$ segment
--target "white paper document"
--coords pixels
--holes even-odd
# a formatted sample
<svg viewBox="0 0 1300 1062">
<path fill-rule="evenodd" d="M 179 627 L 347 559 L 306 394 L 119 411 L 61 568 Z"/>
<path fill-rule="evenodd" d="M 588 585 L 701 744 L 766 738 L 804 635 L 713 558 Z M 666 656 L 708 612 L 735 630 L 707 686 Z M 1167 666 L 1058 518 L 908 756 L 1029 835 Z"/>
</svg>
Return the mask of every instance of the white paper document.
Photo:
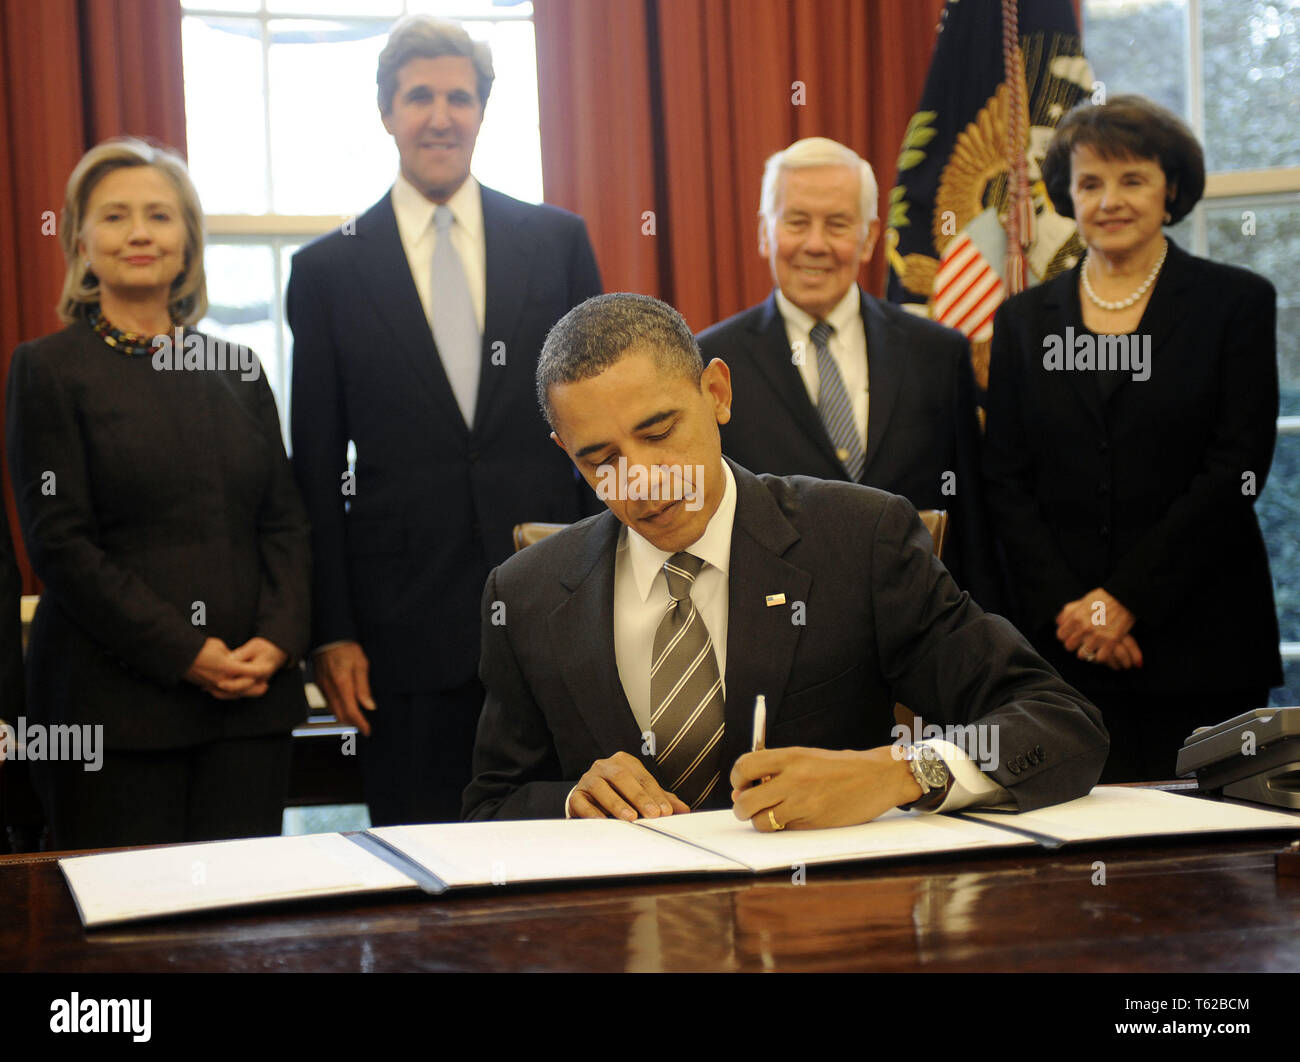
<svg viewBox="0 0 1300 1062">
<path fill-rule="evenodd" d="M 912 814 L 895 809 L 863 825 L 829 829 L 807 830 L 789 829 L 777 832 L 758 832 L 748 820 L 740 821 L 728 810 L 637 820 L 640 826 L 678 838 L 726 856 L 754 872 L 785 869 L 797 864 L 814 864 L 937 852 L 1035 845 L 1031 839 L 978 823 L 937 815 Z"/>
<path fill-rule="evenodd" d="M 741 872 L 748 868 L 728 858 L 663 837 L 625 821 L 613 819 L 551 819 L 376 827 L 367 832 L 421 865 L 449 887 L 672 873 Z"/>
<path fill-rule="evenodd" d="M 214 842 L 65 858 L 58 863 L 71 888 L 85 926 L 103 925 L 150 917 L 294 899 L 417 888 L 409 876 L 375 858 L 339 833 Z"/>
<path fill-rule="evenodd" d="M 970 808 L 965 814 L 995 825 L 999 823 L 1044 834 L 1065 842 L 1097 841 L 1135 837 L 1294 828 L 1300 831 L 1300 813 L 1226 803 L 1160 790 L 1108 786 L 1095 788 L 1087 797 L 1037 810 L 1009 816 Z"/>
</svg>

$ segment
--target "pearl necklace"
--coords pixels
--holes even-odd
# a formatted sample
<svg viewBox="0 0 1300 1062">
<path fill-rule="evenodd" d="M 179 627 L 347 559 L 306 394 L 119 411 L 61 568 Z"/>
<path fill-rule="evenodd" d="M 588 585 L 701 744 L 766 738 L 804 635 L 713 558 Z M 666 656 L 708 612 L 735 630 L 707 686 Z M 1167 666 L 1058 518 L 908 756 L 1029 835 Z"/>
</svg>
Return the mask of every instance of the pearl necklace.
<svg viewBox="0 0 1300 1062">
<path fill-rule="evenodd" d="M 1129 298 L 1118 301 L 1106 301 L 1099 298 L 1092 287 L 1088 274 L 1089 254 L 1085 254 L 1082 270 L 1082 281 L 1084 290 L 1089 300 L 1102 309 L 1110 311 L 1123 310 L 1137 303 L 1145 294 L 1155 281 L 1167 256 L 1168 244 L 1166 239 L 1161 255 L 1140 287 Z"/>
</svg>

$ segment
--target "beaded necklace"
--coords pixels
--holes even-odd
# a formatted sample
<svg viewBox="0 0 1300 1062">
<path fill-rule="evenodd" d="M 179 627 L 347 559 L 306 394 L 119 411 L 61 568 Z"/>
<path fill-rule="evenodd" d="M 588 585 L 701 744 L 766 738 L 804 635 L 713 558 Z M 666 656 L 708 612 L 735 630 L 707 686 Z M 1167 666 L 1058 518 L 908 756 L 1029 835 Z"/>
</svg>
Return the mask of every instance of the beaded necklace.
<svg viewBox="0 0 1300 1062">
<path fill-rule="evenodd" d="M 152 353 L 155 349 L 153 337 L 138 333 L 121 330 L 112 325 L 102 314 L 97 306 L 87 318 L 87 322 L 93 331 L 114 351 L 127 356 L 132 356 Z"/>
</svg>

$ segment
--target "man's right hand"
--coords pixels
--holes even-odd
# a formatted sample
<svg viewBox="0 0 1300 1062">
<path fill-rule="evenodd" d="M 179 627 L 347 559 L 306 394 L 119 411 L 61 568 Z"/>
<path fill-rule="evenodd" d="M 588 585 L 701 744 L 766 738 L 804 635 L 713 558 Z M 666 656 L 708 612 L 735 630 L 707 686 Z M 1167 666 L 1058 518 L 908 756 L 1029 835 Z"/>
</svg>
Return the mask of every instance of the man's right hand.
<svg viewBox="0 0 1300 1062">
<path fill-rule="evenodd" d="M 580 779 L 569 799 L 568 813 L 574 818 L 619 818 L 630 821 L 640 817 L 658 817 L 689 812 L 690 808 L 673 794 L 662 789 L 638 758 L 621 750 L 611 757 L 595 761 L 592 766 Z"/>
<path fill-rule="evenodd" d="M 355 726 L 365 736 L 370 736 L 370 726 L 360 708 L 372 711 L 376 708 L 369 686 L 369 666 L 368 659 L 359 643 L 350 640 L 319 651 L 313 657 L 314 678 L 339 723 Z"/>
</svg>

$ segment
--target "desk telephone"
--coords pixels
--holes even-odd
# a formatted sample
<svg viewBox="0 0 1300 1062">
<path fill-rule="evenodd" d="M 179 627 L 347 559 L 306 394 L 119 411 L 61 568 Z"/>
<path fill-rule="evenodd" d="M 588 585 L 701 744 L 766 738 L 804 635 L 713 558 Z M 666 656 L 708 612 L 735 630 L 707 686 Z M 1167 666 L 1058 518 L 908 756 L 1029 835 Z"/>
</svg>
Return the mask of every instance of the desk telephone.
<svg viewBox="0 0 1300 1062">
<path fill-rule="evenodd" d="M 1181 778 L 1194 774 L 1202 790 L 1222 790 L 1222 796 L 1257 802 L 1290 809 L 1300 809 L 1300 707 L 1252 709 L 1214 726 L 1198 728 L 1185 741 L 1177 759 L 1176 772 Z"/>
</svg>

